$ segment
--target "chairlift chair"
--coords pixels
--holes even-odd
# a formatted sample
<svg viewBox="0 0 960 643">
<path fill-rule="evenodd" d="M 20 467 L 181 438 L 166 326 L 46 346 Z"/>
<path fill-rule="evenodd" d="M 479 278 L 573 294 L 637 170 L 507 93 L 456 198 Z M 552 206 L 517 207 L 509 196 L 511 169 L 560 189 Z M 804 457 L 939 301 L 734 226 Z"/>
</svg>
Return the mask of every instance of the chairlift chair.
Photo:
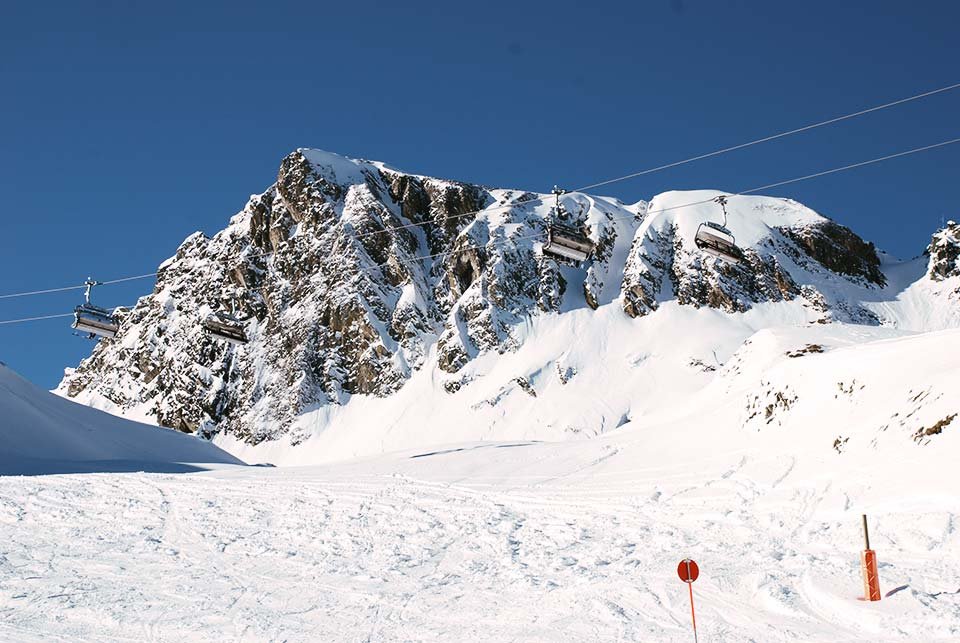
<svg viewBox="0 0 960 643">
<path fill-rule="evenodd" d="M 92 288 L 102 283 L 89 279 L 84 283 L 86 287 L 85 296 L 85 303 L 76 307 L 74 311 L 74 321 L 71 327 L 82 332 L 88 333 L 88 338 L 103 337 L 109 339 L 114 339 L 119 329 L 119 324 L 112 312 L 94 305 L 90 301 Z"/>
<path fill-rule="evenodd" d="M 704 222 L 699 225 L 695 238 L 695 244 L 701 251 L 731 263 L 739 263 L 743 257 L 742 251 L 736 245 L 734 235 L 726 226 L 727 219 L 726 204 L 726 196 L 719 196 L 715 200 L 722 207 L 724 218 L 723 224 L 712 222 Z"/>
<path fill-rule="evenodd" d="M 584 233 L 583 229 L 566 224 L 553 219 L 548 223 L 547 240 L 543 247 L 543 252 L 558 257 L 580 263 L 590 258 L 595 250 L 595 243 Z M 560 202 L 560 197 L 566 191 L 554 186 L 553 193 L 556 198 L 556 217 L 565 215 Z"/>
<path fill-rule="evenodd" d="M 213 337 L 234 345 L 245 345 L 248 341 L 243 324 L 232 315 L 222 312 L 214 312 L 206 317 L 202 323 L 203 329 Z"/>
</svg>

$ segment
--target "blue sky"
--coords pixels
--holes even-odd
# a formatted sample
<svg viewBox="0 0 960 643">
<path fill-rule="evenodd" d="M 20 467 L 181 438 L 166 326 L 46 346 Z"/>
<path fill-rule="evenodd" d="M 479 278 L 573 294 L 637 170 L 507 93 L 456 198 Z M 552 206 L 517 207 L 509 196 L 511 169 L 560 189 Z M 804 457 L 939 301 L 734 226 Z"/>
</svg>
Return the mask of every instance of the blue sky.
<svg viewBox="0 0 960 643">
<path fill-rule="evenodd" d="M 175 251 L 180 241 L 197 229 L 213 234 L 254 194 L 271 184 L 282 156 L 299 146 L 380 160 L 417 173 L 537 190 L 587 184 L 960 81 L 955 26 L 960 23 L 960 2 L 723 2 L 712 0 L 494 2 L 241 2 L 14 2 L 5 4 L 0 25 L 0 185 L 3 233 L 0 237 L 0 294 L 149 272 Z M 829 127 L 602 189 L 629 202 L 669 189 L 712 188 L 734 191 L 960 135 L 960 90 Z M 955 146 L 774 191 L 795 198 L 838 220 L 899 257 L 919 255 L 942 217 L 960 216 L 955 190 L 960 151 Z M 0 359 L 43 386 L 53 387 L 64 369 L 87 355 L 92 345 L 70 334 L 69 319 L 0 327 Z M 0 319 L 71 311 L 80 292 L 0 301 Z M 102 289 L 97 298 L 104 305 L 130 304 L 153 287 L 149 281 Z"/>
</svg>

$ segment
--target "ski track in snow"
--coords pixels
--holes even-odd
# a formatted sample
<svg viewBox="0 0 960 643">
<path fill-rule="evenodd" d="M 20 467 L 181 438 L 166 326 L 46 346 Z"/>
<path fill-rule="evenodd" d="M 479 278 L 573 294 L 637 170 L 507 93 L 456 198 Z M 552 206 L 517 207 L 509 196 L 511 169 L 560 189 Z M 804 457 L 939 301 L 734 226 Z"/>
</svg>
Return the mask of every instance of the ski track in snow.
<svg viewBox="0 0 960 643">
<path fill-rule="evenodd" d="M 640 460 L 647 443 L 628 431 L 609 438 L 567 444 L 507 444 L 393 456 L 328 467 L 223 470 L 200 474 L 100 474 L 1 478 L 0 491 L 0 640 L 214 641 L 429 640 L 673 641 L 690 639 L 687 591 L 675 574 L 676 563 L 688 554 L 698 560 L 703 573 L 694 587 L 701 641 L 812 641 L 955 640 L 960 634 L 960 536 L 948 500 L 918 505 L 912 497 L 883 491 L 883 520 L 874 527 L 883 592 L 898 589 L 878 604 L 859 601 L 859 513 L 850 507 L 850 493 L 867 498 L 853 476 L 843 490 L 827 476 L 797 475 L 798 458 L 732 451 L 699 458 L 695 467 Z"/>
</svg>

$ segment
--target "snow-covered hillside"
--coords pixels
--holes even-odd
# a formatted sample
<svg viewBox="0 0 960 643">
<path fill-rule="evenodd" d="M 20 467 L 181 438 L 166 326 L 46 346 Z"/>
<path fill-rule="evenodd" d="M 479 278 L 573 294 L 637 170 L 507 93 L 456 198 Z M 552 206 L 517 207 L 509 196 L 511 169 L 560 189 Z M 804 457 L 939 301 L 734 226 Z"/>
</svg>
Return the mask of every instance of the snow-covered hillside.
<svg viewBox="0 0 960 643">
<path fill-rule="evenodd" d="M 239 460 L 209 443 L 177 432 L 135 423 L 58 397 L 31 384 L 0 363 L 0 475 L 14 475 L 95 471 L 195 471 L 210 465 L 243 464 Z"/>
<path fill-rule="evenodd" d="M 556 439 L 591 436 L 671 411 L 729 374 L 727 363 L 755 333 L 771 329 L 855 325 L 866 338 L 960 326 L 960 269 L 957 265 L 958 227 L 953 224 L 935 237 L 925 257 L 897 263 L 846 228 L 787 198 L 731 196 L 726 210 L 746 259 L 735 267 L 707 257 L 695 249 L 692 238 L 699 223 L 721 218 L 716 191 L 670 192 L 630 205 L 608 198 L 573 193 L 562 197 L 567 219 L 582 223 L 597 246 L 596 257 L 579 267 L 559 264 L 541 253 L 547 220 L 556 215 L 550 195 L 495 189 L 403 173 L 380 163 L 357 161 L 315 150 L 299 150 L 283 160 L 275 185 L 256 197 L 214 238 L 193 234 L 161 269 L 155 292 L 124 313 L 118 340 L 99 344 L 92 356 L 67 375 L 57 392 L 104 410 L 211 437 L 231 449 L 282 462 L 315 462 L 459 440 Z M 233 348 L 205 337 L 198 322 L 212 310 L 233 310 L 246 319 L 250 345 Z"/>
<path fill-rule="evenodd" d="M 523 341 L 514 353 L 481 355 L 466 370 L 465 376 L 477 380 L 472 386 L 445 396 L 443 386 L 428 370 L 415 375 L 406 387 L 390 397 L 320 410 L 303 418 L 305 431 L 313 421 L 325 427 L 295 449 L 279 440 L 250 446 L 227 436 L 217 436 L 216 443 L 250 461 L 263 460 L 284 464 L 302 464 L 476 440 L 561 440 L 595 436 L 621 427 L 656 431 L 665 422 L 679 421 L 743 432 L 794 431 L 810 436 L 813 425 L 827 432 L 818 443 L 823 451 L 856 449 L 871 450 L 892 425 L 901 437 L 916 436 L 960 410 L 960 396 L 951 391 L 952 383 L 960 374 L 952 349 L 960 347 L 960 330 L 914 334 L 887 327 L 845 324 L 771 325 L 771 314 L 789 323 L 791 309 L 772 305 L 737 315 L 670 304 L 638 325 L 613 307 L 539 318 L 524 329 Z M 590 340 L 570 343 L 571 336 Z"/>
<path fill-rule="evenodd" d="M 714 379 L 699 394 L 592 439 L 546 443 L 520 440 L 461 443 L 318 467 L 239 469 L 183 476 L 136 474 L 5 479 L 0 486 L 0 639 L 318 641 L 691 641 L 687 587 L 676 577 L 677 562 L 689 555 L 700 564 L 701 576 L 694 586 L 700 640 L 729 642 L 950 641 L 960 640 L 960 539 L 956 455 L 960 446 L 960 371 L 953 364 L 960 347 L 960 330 L 913 335 L 887 329 L 816 324 L 808 328 L 758 332 L 735 355 L 723 356 L 725 377 Z M 860 513 L 869 514 L 884 600 L 864 603 L 859 566 Z M 453 420 L 442 424 L 457 436 Z"/>
</svg>

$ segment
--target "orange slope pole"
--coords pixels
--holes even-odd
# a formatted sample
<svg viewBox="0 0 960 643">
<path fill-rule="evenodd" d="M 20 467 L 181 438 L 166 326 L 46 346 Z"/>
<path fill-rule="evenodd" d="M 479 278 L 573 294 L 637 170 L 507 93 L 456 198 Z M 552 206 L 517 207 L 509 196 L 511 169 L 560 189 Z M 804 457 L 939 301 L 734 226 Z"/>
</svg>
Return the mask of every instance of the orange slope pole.
<svg viewBox="0 0 960 643">
<path fill-rule="evenodd" d="M 876 552 L 870 548 L 869 535 L 866 515 L 862 515 L 862 523 L 864 536 L 865 548 L 861 555 L 861 559 L 864 587 L 864 599 L 868 601 L 877 601 L 881 600 L 881 596 L 878 573 Z"/>
<path fill-rule="evenodd" d="M 695 637 L 695 643 L 699 642 L 698 641 L 697 630 L 696 625 L 694 603 L 693 595 L 692 590 L 692 582 L 688 584 L 690 600 L 691 610 L 691 615 L 694 635 Z"/>
</svg>

